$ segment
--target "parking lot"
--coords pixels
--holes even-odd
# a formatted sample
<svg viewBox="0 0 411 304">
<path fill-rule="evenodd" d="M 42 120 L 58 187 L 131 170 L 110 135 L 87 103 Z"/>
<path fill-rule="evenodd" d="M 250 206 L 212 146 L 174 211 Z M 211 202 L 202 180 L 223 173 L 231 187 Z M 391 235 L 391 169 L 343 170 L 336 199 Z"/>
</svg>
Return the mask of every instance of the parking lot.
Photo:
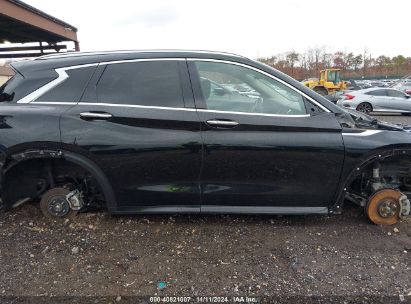
<svg viewBox="0 0 411 304">
<path fill-rule="evenodd" d="M 125 300 L 127 296 L 173 295 L 182 296 L 239 295 L 274 296 L 321 296 L 350 297 L 361 296 L 378 297 L 372 301 L 378 302 L 380 296 L 391 297 L 380 302 L 406 302 L 411 295 L 411 220 L 405 220 L 393 227 L 379 227 L 371 224 L 360 209 L 348 204 L 343 216 L 127 216 L 109 217 L 101 213 L 82 213 L 75 221 L 54 225 L 44 220 L 40 212 L 34 204 L 28 204 L 10 212 L 0 214 L 0 294 L 4 296 L 107 296 L 114 301 Z M 386 116 L 379 115 L 378 119 L 398 123 L 411 123 L 411 119 L 404 116 Z"/>
</svg>

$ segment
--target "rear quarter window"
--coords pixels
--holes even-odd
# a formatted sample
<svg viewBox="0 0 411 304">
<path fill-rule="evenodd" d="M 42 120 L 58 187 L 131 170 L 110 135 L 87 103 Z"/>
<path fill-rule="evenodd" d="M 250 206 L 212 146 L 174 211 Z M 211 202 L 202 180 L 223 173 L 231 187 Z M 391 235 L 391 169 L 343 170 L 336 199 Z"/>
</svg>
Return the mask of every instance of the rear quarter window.
<svg viewBox="0 0 411 304">
<path fill-rule="evenodd" d="M 93 73 L 97 66 L 89 66 L 91 67 L 80 68 L 66 71 L 68 77 L 67 79 L 38 98 L 37 97 L 36 101 L 49 102 L 78 102 L 86 87 Z"/>
<path fill-rule="evenodd" d="M 39 73 L 35 72 L 28 75 L 24 75 L 17 73 L 7 82 L 1 86 L 0 91 L 0 101 L 5 102 L 16 102 L 36 90 L 43 86 L 57 77 L 57 73 L 53 71 L 47 71 Z"/>
</svg>

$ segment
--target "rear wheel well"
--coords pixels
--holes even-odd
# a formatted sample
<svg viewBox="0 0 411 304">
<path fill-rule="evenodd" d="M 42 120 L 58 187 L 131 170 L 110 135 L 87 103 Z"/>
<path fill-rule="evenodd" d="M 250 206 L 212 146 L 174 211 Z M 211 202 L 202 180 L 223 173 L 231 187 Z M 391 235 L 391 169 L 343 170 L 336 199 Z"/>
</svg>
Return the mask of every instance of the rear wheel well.
<svg viewBox="0 0 411 304">
<path fill-rule="evenodd" d="M 44 192 L 55 187 L 66 187 L 80 189 L 85 195 L 85 206 L 89 208 L 100 208 L 105 207 L 106 200 L 103 187 L 91 172 L 82 166 L 66 159 L 62 158 L 32 158 L 30 159 L 22 160 L 16 163 L 11 163 L 9 167 L 4 171 L 2 186 L 2 195 L 3 203 L 6 208 L 10 208 L 17 203 L 30 200 L 39 200 Z"/>
<path fill-rule="evenodd" d="M 368 113 L 373 111 L 373 107 L 371 103 L 369 102 L 361 102 L 356 108 L 357 111 Z"/>
</svg>

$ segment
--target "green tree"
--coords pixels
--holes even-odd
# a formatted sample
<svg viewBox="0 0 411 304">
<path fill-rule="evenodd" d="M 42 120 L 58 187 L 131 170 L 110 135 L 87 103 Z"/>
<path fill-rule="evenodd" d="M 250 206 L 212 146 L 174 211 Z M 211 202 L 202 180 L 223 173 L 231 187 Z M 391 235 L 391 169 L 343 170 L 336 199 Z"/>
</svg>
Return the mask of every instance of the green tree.
<svg viewBox="0 0 411 304">
<path fill-rule="evenodd" d="M 345 65 L 345 69 L 352 69 L 354 67 L 354 63 L 355 57 L 353 53 L 351 52 L 347 54 L 345 54 L 344 59 Z"/>
<path fill-rule="evenodd" d="M 356 56 L 355 56 L 353 60 L 353 66 L 355 72 L 356 70 L 357 72 L 359 65 L 360 67 L 363 62 L 363 58 L 361 54 L 360 54 Z"/>
<path fill-rule="evenodd" d="M 293 51 L 286 55 L 286 60 L 288 64 L 288 65 L 292 70 L 294 67 L 295 63 L 299 61 L 299 54 Z"/>
<path fill-rule="evenodd" d="M 400 70 L 401 66 L 405 64 L 406 60 L 406 59 L 403 55 L 399 55 L 392 58 L 392 63 L 394 64 L 396 72 L 396 75 L 398 75 L 400 74 Z"/>
</svg>

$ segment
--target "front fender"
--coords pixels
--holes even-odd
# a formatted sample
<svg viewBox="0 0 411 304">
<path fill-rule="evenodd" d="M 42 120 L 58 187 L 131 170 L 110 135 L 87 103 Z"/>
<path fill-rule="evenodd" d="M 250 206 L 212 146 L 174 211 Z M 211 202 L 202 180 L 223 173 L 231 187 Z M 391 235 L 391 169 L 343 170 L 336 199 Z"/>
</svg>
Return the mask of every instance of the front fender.
<svg viewBox="0 0 411 304">
<path fill-rule="evenodd" d="M 359 131 L 354 129 L 354 132 L 347 132 L 347 130 L 343 130 L 343 137 L 345 148 L 345 154 L 344 165 L 340 180 L 340 185 L 336 193 L 334 203 L 330 208 L 330 213 L 341 213 L 347 187 L 350 185 L 366 166 L 377 160 L 382 160 L 389 157 L 402 155 L 407 156 L 411 156 L 411 134 L 407 132 L 403 131 L 369 130 L 361 130 Z"/>
</svg>

